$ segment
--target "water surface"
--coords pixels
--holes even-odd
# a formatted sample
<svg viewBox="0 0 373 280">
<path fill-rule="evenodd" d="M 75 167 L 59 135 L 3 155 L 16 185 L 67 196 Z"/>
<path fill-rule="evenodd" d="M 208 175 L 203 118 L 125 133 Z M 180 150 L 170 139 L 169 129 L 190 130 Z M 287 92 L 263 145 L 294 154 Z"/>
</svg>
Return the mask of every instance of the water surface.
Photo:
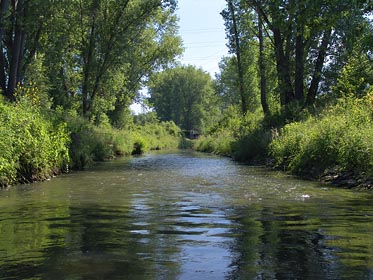
<svg viewBox="0 0 373 280">
<path fill-rule="evenodd" d="M 0 191 L 0 279 L 235 279 L 373 279 L 373 195 L 369 193 L 332 188 L 313 182 L 302 181 L 264 168 L 240 165 L 228 159 L 193 152 L 152 153 L 142 157 L 121 159 L 100 164 L 83 172 L 78 172 L 58 177 L 48 182 L 19 186 Z"/>
</svg>

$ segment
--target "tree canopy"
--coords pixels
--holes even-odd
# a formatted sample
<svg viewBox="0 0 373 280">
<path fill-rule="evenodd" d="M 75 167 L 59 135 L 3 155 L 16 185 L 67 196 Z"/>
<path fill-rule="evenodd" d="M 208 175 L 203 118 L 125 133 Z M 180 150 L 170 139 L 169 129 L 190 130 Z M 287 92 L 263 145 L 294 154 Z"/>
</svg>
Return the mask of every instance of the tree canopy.
<svg viewBox="0 0 373 280">
<path fill-rule="evenodd" d="M 371 21 L 367 15 L 372 12 L 373 4 L 369 1 L 312 1 L 308 0 L 298 1 L 281 0 L 269 1 L 254 0 L 250 1 L 228 0 L 226 8 L 222 13 L 226 26 L 226 32 L 230 51 L 235 57 L 237 87 L 236 92 L 239 97 L 243 113 L 256 104 L 248 99 L 254 92 L 248 85 L 258 77 L 256 87 L 260 88 L 263 111 L 268 114 L 267 95 L 278 91 L 278 100 L 281 107 L 288 108 L 297 103 L 301 107 L 314 106 L 317 96 L 327 94 L 337 82 L 337 77 L 352 56 L 359 56 L 363 59 L 371 62 L 372 38 L 372 26 Z M 277 89 L 268 92 L 268 85 L 275 84 Z M 225 78 L 224 70 L 229 68 L 225 68 L 219 77 Z M 274 64 L 276 77 L 272 76 Z M 253 67 L 258 70 L 253 71 Z"/>
<path fill-rule="evenodd" d="M 193 66 L 179 66 L 164 71 L 152 76 L 149 86 L 149 90 L 151 95 L 150 101 L 162 121 L 173 121 L 184 130 L 204 130 L 213 120 L 216 115 L 217 109 L 213 85 L 210 75 L 205 72 L 201 69 L 197 69 Z"/>
<path fill-rule="evenodd" d="M 105 114 L 111 114 L 113 122 L 118 121 L 118 114 L 112 113 L 121 111 L 132 102 L 136 92 L 153 72 L 173 61 L 176 55 L 181 53 L 181 41 L 177 34 L 177 20 L 175 14 L 176 2 L 165 0 L 122 0 L 118 1 L 102 0 L 47 1 L 2 0 L 0 7 L 0 84 L 3 94 L 10 100 L 14 100 L 17 85 L 25 85 L 28 81 L 45 86 L 47 98 L 52 100 L 54 106 L 62 106 L 66 108 L 77 108 L 84 117 L 94 120 Z"/>
</svg>

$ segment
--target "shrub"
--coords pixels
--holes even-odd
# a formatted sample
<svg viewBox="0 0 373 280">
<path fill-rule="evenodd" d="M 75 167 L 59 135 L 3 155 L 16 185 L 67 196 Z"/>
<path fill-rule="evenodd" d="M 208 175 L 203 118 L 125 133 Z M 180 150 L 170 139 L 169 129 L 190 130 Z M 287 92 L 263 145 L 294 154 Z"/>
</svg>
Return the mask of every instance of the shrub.
<svg viewBox="0 0 373 280">
<path fill-rule="evenodd" d="M 369 176 L 373 176 L 373 129 L 372 122 L 373 120 L 372 93 L 361 99 L 353 99 L 349 98 L 340 100 L 338 104 L 326 110 L 317 117 L 311 117 L 305 121 L 286 125 L 281 131 L 280 136 L 270 144 L 270 152 L 273 156 L 277 165 L 281 165 L 295 174 L 305 174 L 313 176 L 319 176 L 328 169 L 337 169 L 343 172 L 351 171 Z"/>
<path fill-rule="evenodd" d="M 38 179 L 43 179 L 65 168 L 69 161 L 68 147 L 69 139 L 65 123 L 55 124 L 52 120 L 43 116 L 38 108 L 25 101 L 13 104 L 10 104 L 0 101 L 0 117 L 3 121 L 0 126 L 0 185 L 6 185 L 18 182 L 29 182 Z"/>
<path fill-rule="evenodd" d="M 148 122 L 144 121 L 133 125 L 128 131 L 124 129 L 120 130 L 113 128 L 107 123 L 104 126 L 98 127 L 77 115 L 75 112 L 69 112 L 63 117 L 67 120 L 72 140 L 70 147 L 70 152 L 74 169 L 81 169 L 95 161 L 101 161 L 122 155 L 141 154 L 149 150 L 177 148 L 180 141 L 180 129 L 172 122 L 160 122 L 155 119 Z"/>
<path fill-rule="evenodd" d="M 92 164 L 95 161 L 101 161 L 112 158 L 119 155 L 129 155 L 132 151 L 133 143 L 129 133 L 123 130 L 118 130 L 108 126 L 102 127 L 98 127 L 74 113 L 75 112 L 69 112 L 64 118 L 67 120 L 71 138 L 70 153 L 74 170 L 75 169 L 81 169 L 88 165 Z"/>
<path fill-rule="evenodd" d="M 210 128 L 210 134 L 200 137 L 196 142 L 194 148 L 199 151 L 204 152 L 211 152 L 217 154 L 233 156 L 236 160 L 243 161 L 247 161 L 255 159 L 259 157 L 264 157 L 267 153 L 267 149 L 270 139 L 270 133 L 263 128 L 263 114 L 259 112 L 249 112 L 244 116 L 241 115 L 237 109 L 233 107 L 229 107 L 223 115 L 221 119 L 216 125 Z"/>
<path fill-rule="evenodd" d="M 143 115 L 136 116 L 136 121 L 134 126 L 131 131 L 131 136 L 134 146 L 133 153 L 136 154 L 142 153 L 148 150 L 173 149 L 178 148 L 182 140 L 181 135 L 181 129 L 172 121 L 160 122 L 157 118 L 155 112 L 151 112 Z"/>
<path fill-rule="evenodd" d="M 234 150 L 233 156 L 236 160 L 241 161 L 249 161 L 259 159 L 263 159 L 267 156 L 268 152 L 268 146 L 271 140 L 271 135 L 270 131 L 259 127 L 248 133 L 240 139 L 234 142 L 233 147 L 233 152 Z"/>
</svg>

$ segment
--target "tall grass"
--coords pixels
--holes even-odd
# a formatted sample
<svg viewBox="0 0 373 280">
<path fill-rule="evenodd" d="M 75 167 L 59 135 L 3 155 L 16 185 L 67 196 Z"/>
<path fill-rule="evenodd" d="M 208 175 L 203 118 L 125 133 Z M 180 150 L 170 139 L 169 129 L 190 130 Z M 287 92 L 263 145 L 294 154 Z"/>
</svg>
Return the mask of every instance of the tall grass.
<svg viewBox="0 0 373 280">
<path fill-rule="evenodd" d="M 353 173 L 356 177 L 373 177 L 373 92 L 358 100 L 356 97 L 344 98 L 331 106 L 322 110 L 317 114 L 312 115 L 304 110 L 297 114 L 298 121 L 293 121 L 280 128 L 268 127 L 269 123 L 281 123 L 281 119 L 276 122 L 276 115 L 270 116 L 270 122 L 259 113 L 249 113 L 243 117 L 236 111 L 228 109 L 218 124 L 210 129 L 210 133 L 197 140 L 195 144 L 195 149 L 205 152 L 211 152 L 219 154 L 227 154 L 240 161 L 247 161 L 269 159 L 278 167 L 282 168 L 294 174 L 313 178 L 321 176 L 329 172 Z"/>
<path fill-rule="evenodd" d="M 179 127 L 172 121 L 168 122 L 160 122 L 156 122 L 144 123 L 139 123 L 132 127 L 130 134 L 134 143 L 134 147 L 138 149 L 133 151 L 135 153 L 142 153 L 148 150 L 174 149 L 178 148 L 181 141 L 181 131 Z"/>
<path fill-rule="evenodd" d="M 318 116 L 308 118 L 306 121 L 293 123 L 284 126 L 279 135 L 270 145 L 270 154 L 274 157 L 276 165 L 281 166 L 290 171 L 296 174 L 302 175 L 319 176 L 328 170 L 333 169 L 342 172 L 352 172 L 366 176 L 373 176 L 373 94 L 370 94 L 365 97 L 360 99 L 346 98 L 338 102 L 338 104 L 325 110 Z"/>
<path fill-rule="evenodd" d="M 113 158 L 120 155 L 127 155 L 131 154 L 133 147 L 133 142 L 129 133 L 130 132 L 118 130 L 110 127 L 98 127 L 73 113 L 65 118 L 68 124 L 71 139 L 70 152 L 72 168 L 77 169 L 81 169 L 88 165 L 89 165 L 96 161 L 101 161 Z"/>
</svg>

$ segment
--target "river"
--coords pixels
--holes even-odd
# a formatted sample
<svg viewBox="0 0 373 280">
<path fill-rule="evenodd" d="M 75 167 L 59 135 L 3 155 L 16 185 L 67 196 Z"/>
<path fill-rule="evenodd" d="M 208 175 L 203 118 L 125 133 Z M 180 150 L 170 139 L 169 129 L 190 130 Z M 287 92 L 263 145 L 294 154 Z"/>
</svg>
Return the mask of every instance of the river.
<svg viewBox="0 0 373 280">
<path fill-rule="evenodd" d="M 0 279 L 228 279 L 373 279 L 373 194 L 334 188 L 313 182 L 298 180 L 281 173 L 262 168 L 238 164 L 226 158 L 186 151 L 152 153 L 141 157 L 123 158 L 99 164 L 85 171 L 63 175 L 46 182 L 16 186 L 0 191 Z"/>
</svg>

